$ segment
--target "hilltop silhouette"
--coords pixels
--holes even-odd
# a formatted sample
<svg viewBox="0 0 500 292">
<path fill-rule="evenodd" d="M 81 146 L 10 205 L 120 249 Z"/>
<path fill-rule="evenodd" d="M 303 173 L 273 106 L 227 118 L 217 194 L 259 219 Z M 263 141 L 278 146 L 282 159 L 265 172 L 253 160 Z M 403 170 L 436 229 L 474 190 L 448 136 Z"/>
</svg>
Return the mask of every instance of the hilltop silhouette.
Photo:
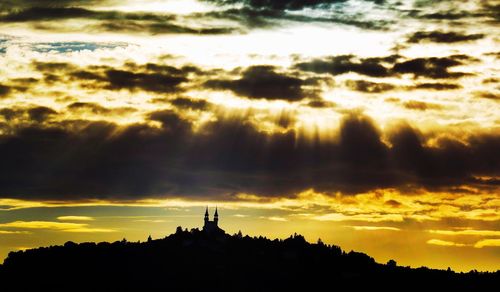
<svg viewBox="0 0 500 292">
<path fill-rule="evenodd" d="M 146 242 L 129 242 L 125 240 L 113 242 L 79 243 L 68 242 L 61 246 L 54 246 L 10 253 L 0 268 L 0 291 L 301 291 L 336 291 L 343 288 L 357 289 L 361 288 L 378 289 L 385 291 L 412 289 L 447 289 L 444 291 L 478 291 L 500 286 L 500 272 L 482 273 L 474 271 L 467 273 L 456 273 L 450 270 L 436 270 L 423 267 L 415 269 L 399 266 L 393 261 L 383 264 L 376 263 L 372 257 L 358 252 L 345 252 L 339 246 L 323 244 L 320 240 L 313 244 L 306 241 L 303 236 L 295 234 L 284 240 L 244 236 L 240 233 L 231 236 L 223 232 L 211 233 L 196 229 L 189 230 L 178 227 L 175 233 L 161 239 L 153 240 L 150 236 Z"/>
</svg>

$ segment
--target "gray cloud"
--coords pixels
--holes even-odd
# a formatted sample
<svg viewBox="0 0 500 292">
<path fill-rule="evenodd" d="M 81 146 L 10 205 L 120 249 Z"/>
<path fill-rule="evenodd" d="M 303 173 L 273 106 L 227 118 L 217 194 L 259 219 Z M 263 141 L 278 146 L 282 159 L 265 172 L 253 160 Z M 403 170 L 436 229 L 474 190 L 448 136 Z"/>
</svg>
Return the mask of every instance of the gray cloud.
<svg viewBox="0 0 500 292">
<path fill-rule="evenodd" d="M 407 74 L 411 74 L 415 77 L 423 77 L 443 79 L 454 79 L 469 75 L 468 73 L 458 72 L 450 72 L 449 68 L 465 64 L 465 62 L 471 62 L 475 59 L 465 55 L 452 55 L 447 57 L 440 57 L 418 58 L 413 59 L 397 63 L 393 66 L 392 70 L 394 73 Z"/>
<path fill-rule="evenodd" d="M 187 109 L 202 110 L 207 109 L 210 105 L 211 104 L 207 101 L 202 99 L 194 99 L 182 97 L 178 97 L 170 101 L 171 104 L 179 108 L 183 109 Z"/>
<path fill-rule="evenodd" d="M 179 68 L 154 64 L 149 64 L 139 65 L 131 63 L 127 63 L 121 68 L 115 68 L 107 66 L 89 66 L 85 68 L 81 68 L 67 63 L 46 63 L 36 62 L 32 64 L 37 70 L 44 73 L 46 82 L 52 83 L 61 81 L 68 77 L 73 81 L 79 82 L 83 86 L 93 88 L 97 88 L 115 90 L 127 89 L 132 91 L 137 90 L 141 90 L 162 93 L 166 93 L 177 92 L 181 90 L 179 87 L 182 83 L 188 82 L 188 75 L 191 73 L 201 73 L 201 69 L 191 66 L 186 66 Z"/>
<path fill-rule="evenodd" d="M 403 104 L 404 107 L 411 110 L 425 111 L 428 110 L 439 110 L 443 108 L 441 105 L 430 103 L 419 101 L 413 100 L 411 100 L 404 103 Z"/>
<path fill-rule="evenodd" d="M 449 31 L 451 32 L 435 31 L 421 31 L 413 33 L 408 39 L 408 42 L 413 43 L 427 42 L 446 43 L 452 43 L 472 41 L 481 39 L 486 36 L 483 34 L 468 34 L 457 32 Z"/>
<path fill-rule="evenodd" d="M 349 0 L 204 0 L 202 1 L 214 3 L 220 5 L 225 5 L 242 4 L 246 6 L 259 9 L 281 10 L 300 10 L 306 8 L 312 8 L 321 6 L 326 7 L 332 4 L 339 3 L 347 2 Z"/>
<path fill-rule="evenodd" d="M 24 8 L 37 7 L 58 7 L 71 6 L 92 5 L 100 3 L 101 4 L 112 3 L 112 0 L 3 0 L 0 4 L 0 11 L 3 10 L 9 11 L 12 10 L 16 10 Z"/>
<path fill-rule="evenodd" d="M 336 23 L 355 26 L 364 29 L 387 29 L 393 22 L 386 19 L 370 19 L 347 13 L 340 8 L 332 10 L 327 7 L 333 4 L 339 5 L 347 1 L 341 0 L 295 1 L 208 1 L 227 8 L 223 10 L 215 9 L 207 12 L 184 15 L 161 13 L 131 12 L 100 10 L 94 8 L 103 4 L 97 1 L 68 1 L 59 2 L 47 1 L 38 2 L 38 6 L 32 4 L 36 1 L 25 1 L 19 5 L 9 4 L 0 15 L 0 22 L 8 23 L 17 22 L 27 22 L 32 24 L 35 29 L 55 30 L 81 30 L 81 27 L 75 28 L 68 26 L 62 27 L 56 23 L 57 20 L 78 19 L 94 20 L 95 23 L 86 25 L 84 29 L 93 32 L 97 30 L 127 33 L 174 34 L 220 34 L 243 33 L 253 28 L 262 28 L 279 26 L 287 22 L 307 22 Z M 323 16 L 314 16 L 303 14 L 289 13 L 289 11 L 312 7 L 323 8 L 328 13 Z M 225 19 L 225 25 L 216 24 Z M 239 6 L 231 5 L 237 3 L 244 4 Z M 384 1 L 368 1 L 380 3 Z"/>
<path fill-rule="evenodd" d="M 342 55 L 325 58 L 326 59 L 315 59 L 308 62 L 301 62 L 296 64 L 295 67 L 300 70 L 321 73 L 327 73 L 333 75 L 339 75 L 352 72 L 373 77 L 386 77 L 391 74 L 389 68 L 384 63 L 393 61 L 397 56 L 385 58 L 373 58 L 359 59 L 352 55 Z"/>
<path fill-rule="evenodd" d="M 460 89 L 463 87 L 459 84 L 453 83 L 420 83 L 414 86 L 415 89 L 437 90 L 453 90 Z"/>
<path fill-rule="evenodd" d="M 5 97 L 10 93 L 11 89 L 9 86 L 4 85 L 0 84 L 0 98 Z"/>
<path fill-rule="evenodd" d="M 241 78 L 233 80 L 226 79 L 210 80 L 204 85 L 214 89 L 223 89 L 230 90 L 240 95 L 252 98 L 279 99 L 291 101 L 299 100 L 308 96 L 316 96 L 303 88 L 306 84 L 305 80 L 299 78 L 276 72 L 277 68 L 270 66 L 253 66 L 246 69 L 242 74 Z"/>
<path fill-rule="evenodd" d="M 37 122 L 42 122 L 49 118 L 52 116 L 57 114 L 57 111 L 54 110 L 48 107 L 42 106 L 36 106 L 38 107 L 30 108 L 28 111 L 29 116 L 31 120 L 33 120 Z"/>
<path fill-rule="evenodd" d="M 173 14 L 147 13 L 138 13 L 114 11 L 101 11 L 78 7 L 56 7 L 49 6 L 45 7 L 30 7 L 25 9 L 13 11 L 0 16 L 0 22 L 8 23 L 15 22 L 28 22 L 35 23 L 43 21 L 53 21 L 71 19 L 87 19 L 99 21 L 95 24 L 89 24 L 85 29 L 94 31 L 97 29 L 116 32 L 134 32 L 139 33 L 148 32 L 154 34 L 226 34 L 236 31 L 236 28 L 230 27 L 222 27 L 218 26 L 210 27 L 204 26 L 199 28 L 178 24 L 183 21 Z M 71 27 L 62 28 L 55 23 L 44 23 L 44 25 L 36 25 L 35 27 L 39 29 L 57 30 L 62 29 L 71 29 Z"/>
<path fill-rule="evenodd" d="M 392 90 L 396 88 L 394 85 L 386 83 L 382 83 L 372 82 L 361 80 L 348 80 L 347 82 L 346 80 L 346 85 L 351 89 L 357 91 L 368 93 L 379 93 L 388 91 Z"/>
<path fill-rule="evenodd" d="M 470 75 L 469 73 L 459 72 L 452 72 L 448 70 L 453 67 L 466 64 L 477 61 L 476 59 L 465 55 L 451 55 L 447 57 L 440 57 L 418 58 L 406 60 L 403 61 L 401 56 L 394 55 L 382 58 L 357 58 L 352 55 L 341 55 L 319 59 L 314 59 L 310 61 L 296 63 L 295 68 L 303 71 L 319 73 L 326 73 L 332 75 L 339 75 L 351 72 L 372 77 L 387 77 L 396 76 L 402 74 L 412 74 L 415 78 L 422 77 L 442 79 L 456 79 L 461 77 Z"/>
<path fill-rule="evenodd" d="M 488 99 L 493 100 L 500 100 L 500 93 L 499 93 L 496 91 L 477 91 L 479 92 L 475 92 L 474 95 L 476 97 Z"/>
</svg>

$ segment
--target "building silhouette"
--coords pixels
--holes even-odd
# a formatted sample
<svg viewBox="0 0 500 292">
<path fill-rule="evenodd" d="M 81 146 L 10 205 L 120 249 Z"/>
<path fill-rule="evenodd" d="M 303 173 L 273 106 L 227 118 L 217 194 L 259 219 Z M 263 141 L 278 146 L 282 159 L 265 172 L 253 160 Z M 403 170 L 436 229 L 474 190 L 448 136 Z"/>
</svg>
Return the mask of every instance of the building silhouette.
<svg viewBox="0 0 500 292">
<path fill-rule="evenodd" d="M 224 233 L 224 229 L 223 231 L 220 227 L 219 229 L 218 222 L 219 220 L 217 207 L 216 207 L 214 215 L 214 220 L 212 221 L 210 221 L 209 217 L 208 206 L 207 206 L 204 218 L 204 222 L 203 231 L 211 234 L 220 233 Z"/>
</svg>

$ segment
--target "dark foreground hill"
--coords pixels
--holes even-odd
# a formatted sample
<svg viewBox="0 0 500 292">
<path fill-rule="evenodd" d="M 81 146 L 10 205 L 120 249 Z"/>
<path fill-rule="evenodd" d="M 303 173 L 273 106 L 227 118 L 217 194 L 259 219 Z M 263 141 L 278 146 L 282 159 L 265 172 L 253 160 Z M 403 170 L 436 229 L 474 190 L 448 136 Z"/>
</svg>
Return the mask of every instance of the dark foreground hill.
<svg viewBox="0 0 500 292">
<path fill-rule="evenodd" d="M 374 259 L 362 253 L 352 252 L 346 253 L 336 246 L 329 246 L 321 243 L 313 244 L 306 242 L 302 236 L 296 235 L 284 240 L 270 240 L 262 237 L 254 238 L 223 234 L 211 235 L 195 230 L 188 232 L 178 228 L 177 232 L 163 239 L 135 243 L 126 241 L 76 244 L 68 241 L 64 246 L 55 246 L 11 253 L 0 268 L 0 291 L 229 291 L 340 291 L 346 288 L 356 291 L 361 288 L 380 291 L 399 291 L 419 289 L 453 291 L 480 291 L 493 290 L 500 287 L 500 273 L 480 273 L 476 272 L 462 273 L 424 268 L 413 269 L 397 266 L 392 261 L 386 265 L 376 263 Z"/>
</svg>

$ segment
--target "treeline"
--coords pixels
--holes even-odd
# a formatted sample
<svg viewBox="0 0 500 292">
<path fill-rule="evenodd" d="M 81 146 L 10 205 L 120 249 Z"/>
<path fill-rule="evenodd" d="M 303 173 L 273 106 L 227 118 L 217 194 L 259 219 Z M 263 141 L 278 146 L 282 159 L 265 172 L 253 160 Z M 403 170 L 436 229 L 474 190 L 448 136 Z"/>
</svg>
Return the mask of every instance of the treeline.
<svg viewBox="0 0 500 292">
<path fill-rule="evenodd" d="M 415 269 L 399 266 L 393 261 L 383 264 L 376 263 L 374 259 L 362 253 L 342 251 L 340 247 L 321 243 L 308 243 L 303 236 L 295 234 L 284 240 L 244 236 L 240 233 L 231 236 L 226 234 L 209 235 L 197 229 L 187 231 L 179 227 L 175 233 L 162 239 L 133 242 L 124 240 L 111 243 L 79 243 L 68 242 L 62 246 L 45 247 L 23 251 L 11 252 L 0 267 L 0 291 L 230 291 L 334 291 L 346 289 L 384 289 L 381 291 L 396 291 L 420 289 L 445 289 L 449 291 L 475 291 L 500 287 L 500 272 L 490 273 L 471 272 L 467 273 L 456 273 L 450 270 L 439 270 L 422 267 Z"/>
</svg>

